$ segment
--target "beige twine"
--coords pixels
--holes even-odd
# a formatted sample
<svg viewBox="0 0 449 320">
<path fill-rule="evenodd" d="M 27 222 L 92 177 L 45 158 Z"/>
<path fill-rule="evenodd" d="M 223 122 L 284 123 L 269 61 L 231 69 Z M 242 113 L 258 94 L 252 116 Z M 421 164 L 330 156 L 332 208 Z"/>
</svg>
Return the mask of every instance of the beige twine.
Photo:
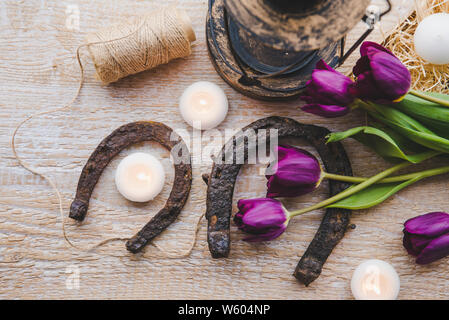
<svg viewBox="0 0 449 320">
<path fill-rule="evenodd" d="M 191 53 L 190 44 L 195 38 L 192 30 L 186 27 L 189 23 L 184 12 L 171 8 L 167 8 L 139 19 L 137 23 L 130 25 L 123 24 L 115 26 L 108 32 L 106 28 L 94 35 L 89 36 L 88 39 L 98 39 L 98 41 L 89 41 L 85 44 L 79 46 L 76 51 L 76 58 L 79 66 L 80 74 L 79 84 L 74 96 L 67 105 L 51 110 L 38 113 L 28 117 L 19 123 L 13 133 L 11 140 L 12 152 L 19 165 L 30 172 L 46 180 L 54 190 L 58 200 L 63 238 L 72 248 L 87 252 L 113 241 L 126 241 L 130 238 L 117 237 L 105 239 L 89 248 L 82 248 L 72 243 L 67 235 L 65 227 L 65 219 L 61 194 L 54 181 L 48 176 L 31 167 L 19 157 L 16 149 L 15 140 L 18 131 L 25 123 L 34 118 L 43 115 L 70 109 L 79 96 L 85 80 L 83 65 L 80 58 L 80 49 L 88 47 L 100 78 L 103 82 L 108 83 L 112 82 L 131 74 L 146 70 L 167 62 L 178 57 L 185 57 Z M 195 245 L 201 222 L 204 213 L 197 220 L 193 238 L 187 250 L 181 253 L 174 251 L 168 251 L 155 243 L 151 243 L 169 258 L 182 258 L 190 255 Z"/>
<path fill-rule="evenodd" d="M 97 75 L 103 83 L 107 84 L 118 80 L 126 76 L 144 71 L 178 58 L 185 57 L 191 54 L 190 42 L 196 39 L 189 26 L 191 21 L 187 21 L 184 13 L 173 8 L 167 8 L 153 14 L 143 16 L 130 23 L 122 23 L 105 28 L 87 36 L 87 43 L 96 43 L 97 45 L 87 45 L 96 69 Z M 121 40 L 110 41 L 121 37 Z"/>
<path fill-rule="evenodd" d="M 407 67 L 410 71 L 412 79 L 412 88 L 424 91 L 434 91 L 449 94 L 449 65 L 435 65 L 428 63 L 418 56 L 414 49 L 413 39 L 415 31 L 420 21 L 429 15 L 442 12 L 449 12 L 449 0 L 415 0 L 415 12 L 401 23 L 386 39 L 383 44 L 395 54 Z"/>
</svg>

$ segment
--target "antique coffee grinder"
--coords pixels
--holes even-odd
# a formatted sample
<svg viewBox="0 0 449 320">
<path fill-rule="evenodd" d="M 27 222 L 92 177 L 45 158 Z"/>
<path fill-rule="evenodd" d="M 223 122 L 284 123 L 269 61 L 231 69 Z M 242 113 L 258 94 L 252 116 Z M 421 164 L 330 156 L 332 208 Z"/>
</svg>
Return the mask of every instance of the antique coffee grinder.
<svg viewBox="0 0 449 320">
<path fill-rule="evenodd" d="M 369 6 L 370 0 L 209 0 L 209 10 L 206 25 L 206 33 L 210 57 L 218 73 L 227 83 L 240 92 L 254 98 L 266 100 L 286 100 L 298 97 L 304 88 L 317 62 L 322 59 L 332 67 L 337 67 L 356 49 L 372 30 L 375 23 L 392 8 L 388 0 L 386 9 L 382 14 L 377 6 Z M 368 29 L 348 51 L 344 54 L 345 35 L 361 18 L 368 24 Z"/>
</svg>

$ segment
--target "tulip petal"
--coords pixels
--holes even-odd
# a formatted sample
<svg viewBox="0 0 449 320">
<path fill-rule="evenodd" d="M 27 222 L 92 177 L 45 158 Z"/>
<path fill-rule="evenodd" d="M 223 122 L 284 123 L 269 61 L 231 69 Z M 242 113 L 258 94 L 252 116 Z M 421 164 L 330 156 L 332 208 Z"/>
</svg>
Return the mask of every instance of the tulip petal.
<svg viewBox="0 0 449 320">
<path fill-rule="evenodd" d="M 281 225 L 287 220 L 286 215 L 282 208 L 265 203 L 258 206 L 256 210 L 251 210 L 244 214 L 242 220 L 244 225 L 258 229 L 262 228 L 266 228 L 275 225 Z"/>
<path fill-rule="evenodd" d="M 369 41 L 364 41 L 361 46 L 360 49 L 360 53 L 362 57 L 367 55 L 368 54 L 368 50 L 382 51 L 394 56 L 394 55 L 392 52 L 381 45 L 377 43 Z"/>
<path fill-rule="evenodd" d="M 326 104 L 331 104 L 346 105 L 352 103 L 354 97 L 348 93 L 348 89 L 352 84 L 353 82 L 350 78 L 336 71 L 318 70 L 316 69 L 312 72 L 311 81 L 307 87 L 307 94 L 314 99 L 317 103 Z"/>
<path fill-rule="evenodd" d="M 357 61 L 355 67 L 354 65 L 353 71 L 354 75 L 358 76 L 358 75 L 370 70 L 371 68 L 370 63 L 371 57 L 367 57 L 369 52 L 373 54 L 377 52 L 383 52 L 387 53 L 392 56 L 394 56 L 392 52 L 380 45 L 374 42 L 368 41 L 364 41 L 366 42 L 363 42 L 360 48 L 361 58 Z"/>
<path fill-rule="evenodd" d="M 243 226 L 242 217 L 243 219 L 243 213 L 239 211 L 240 212 L 237 212 L 234 216 L 233 220 L 235 224 L 236 224 L 238 228 L 242 228 Z"/>
<path fill-rule="evenodd" d="M 309 113 L 328 118 L 333 118 L 342 116 L 346 115 L 349 111 L 350 109 L 346 107 L 337 105 L 332 105 L 312 104 L 308 104 L 301 107 L 302 110 Z"/>
<path fill-rule="evenodd" d="M 390 103 L 399 99 L 405 95 L 410 88 L 411 82 L 410 72 L 392 52 L 377 43 L 366 41 L 361 46 L 360 51 L 362 56 L 357 62 L 352 72 L 358 77 L 355 85 L 348 90 L 353 94 L 356 92 L 356 96 L 360 98 L 370 100 L 381 103 Z"/>
<path fill-rule="evenodd" d="M 249 242 L 256 242 L 269 241 L 274 239 L 280 236 L 285 230 L 285 228 L 280 228 L 278 229 L 274 229 L 262 234 L 252 235 L 244 238 L 243 240 Z"/>
<path fill-rule="evenodd" d="M 345 114 L 349 111 L 346 107 L 350 105 L 354 100 L 354 96 L 350 90 L 353 84 L 352 79 L 335 70 L 325 63 L 325 62 L 321 60 L 317 63 L 316 68 L 312 73 L 311 78 L 306 84 L 306 95 L 300 98 L 303 100 L 309 105 L 323 106 L 323 109 L 327 107 L 327 111 L 320 111 L 319 108 L 312 108 L 316 112 L 308 111 L 311 107 L 303 107 L 303 110 L 325 117 L 337 117 Z"/>
<path fill-rule="evenodd" d="M 363 73 L 358 76 L 357 81 L 350 89 L 351 93 L 355 96 L 364 99 L 370 100 L 378 103 L 389 104 L 391 103 L 393 99 L 389 97 L 387 97 L 385 93 L 379 88 L 375 80 L 371 71 L 368 71 Z"/>
<path fill-rule="evenodd" d="M 353 74 L 358 77 L 361 74 L 365 72 L 370 70 L 370 62 L 368 57 L 366 56 L 362 56 L 356 63 L 356 64 L 353 68 Z"/>
<path fill-rule="evenodd" d="M 257 198 L 255 199 L 240 199 L 237 204 L 239 211 L 246 212 L 254 208 L 260 208 L 260 205 L 266 204 L 271 205 L 274 207 L 282 207 L 281 203 L 277 200 L 268 198 Z"/>
<path fill-rule="evenodd" d="M 416 256 L 418 256 L 421 252 L 433 239 L 424 236 L 412 234 L 409 233 L 404 229 L 403 245 L 409 254 Z"/>
<path fill-rule="evenodd" d="M 449 214 L 444 212 L 433 212 L 415 217 L 408 220 L 404 223 L 405 229 L 408 233 L 426 236 L 427 237 L 436 237 L 449 232 Z"/>
<path fill-rule="evenodd" d="M 321 70 L 327 70 L 332 72 L 336 72 L 333 68 L 328 65 L 325 61 L 321 59 L 321 60 L 318 61 L 315 68 Z"/>
<path fill-rule="evenodd" d="M 299 187 L 287 187 L 277 181 L 271 177 L 268 181 L 267 186 L 268 190 L 267 193 L 267 197 L 271 198 L 282 197 L 298 197 L 305 194 L 309 193 L 315 190 L 317 185 L 316 184 L 312 185 L 306 185 Z"/>
<path fill-rule="evenodd" d="M 275 166 L 276 170 L 274 175 L 274 179 L 277 180 L 287 187 L 292 187 L 303 184 L 308 185 L 316 185 L 320 178 L 321 174 L 321 168 L 317 158 L 307 151 L 296 147 L 279 145 L 277 149 L 278 153 L 278 159 Z"/>
<path fill-rule="evenodd" d="M 368 71 L 363 73 L 358 76 L 357 81 L 353 87 L 355 90 L 358 97 L 370 100 L 377 100 L 378 98 L 383 96 L 383 94 L 379 88 L 378 88 L 374 78 L 371 72 Z"/>
<path fill-rule="evenodd" d="M 288 188 L 295 188 L 304 186 L 307 187 L 311 186 L 312 189 L 316 186 L 320 179 L 320 175 L 321 171 L 319 165 L 315 166 L 309 163 L 303 164 L 299 160 L 295 163 L 291 163 L 284 161 L 279 167 L 274 175 L 271 175 L 269 179 L 269 183 L 274 183 L 281 187 Z"/>
<path fill-rule="evenodd" d="M 401 62 L 401 61 L 394 56 L 383 52 L 378 52 L 372 55 L 369 52 L 370 59 L 371 71 L 378 87 L 384 93 L 385 97 L 394 100 L 405 95 L 409 90 L 411 83 L 411 76 L 409 71 Z"/>
<path fill-rule="evenodd" d="M 275 173 L 271 175 L 267 175 L 267 197 L 292 197 L 301 195 L 312 191 L 316 188 L 320 181 L 322 172 L 319 162 L 312 154 L 305 150 L 296 147 L 280 145 L 277 149 L 278 157 L 275 167 Z"/>
<path fill-rule="evenodd" d="M 238 201 L 238 206 L 239 210 L 234 217 L 234 221 L 238 228 L 245 232 L 253 234 L 264 234 L 275 229 L 285 229 L 288 216 L 288 212 L 283 208 L 282 204 L 278 200 L 267 198 L 261 198 L 259 199 L 247 199 Z"/>
<path fill-rule="evenodd" d="M 442 258 L 449 255 L 449 234 L 445 234 L 431 241 L 422 251 L 417 258 L 416 261 L 419 264 L 427 264 Z"/>
</svg>

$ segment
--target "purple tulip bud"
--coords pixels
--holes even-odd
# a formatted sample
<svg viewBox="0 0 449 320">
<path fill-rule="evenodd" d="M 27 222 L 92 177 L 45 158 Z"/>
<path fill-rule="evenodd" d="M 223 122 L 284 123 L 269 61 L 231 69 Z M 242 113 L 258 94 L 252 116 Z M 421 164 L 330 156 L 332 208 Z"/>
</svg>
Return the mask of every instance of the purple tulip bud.
<svg viewBox="0 0 449 320">
<path fill-rule="evenodd" d="M 273 198 L 276 197 L 296 197 L 313 191 L 318 187 L 322 179 L 322 172 L 321 167 L 317 159 L 313 155 L 306 151 L 295 147 L 281 145 L 277 147 L 278 156 L 278 160 L 273 169 L 275 174 L 266 176 L 268 180 L 267 185 L 267 197 Z"/>
<path fill-rule="evenodd" d="M 409 254 L 411 254 L 417 257 L 416 262 L 419 264 L 427 264 L 449 255 L 449 214 L 444 212 L 432 212 L 407 220 L 404 224 L 405 227 L 403 231 L 404 235 L 403 240 L 403 244 Z"/>
<path fill-rule="evenodd" d="M 390 103 L 399 100 L 409 91 L 411 83 L 411 76 L 409 71 L 394 54 L 385 48 L 378 44 L 373 42 L 365 41 L 360 47 L 361 57 L 357 62 L 353 70 L 354 75 L 358 77 L 355 85 L 349 90 L 355 95 L 360 98 L 382 103 Z"/>
<path fill-rule="evenodd" d="M 239 229 L 247 233 L 252 235 L 243 239 L 246 241 L 251 242 L 256 242 L 272 240 L 280 236 L 285 230 L 288 224 L 289 218 L 289 213 L 278 200 L 267 198 L 260 198 L 258 199 L 243 199 L 238 201 L 238 208 L 239 210 L 234 217 L 234 221 Z"/>
<path fill-rule="evenodd" d="M 301 108 L 304 111 L 324 117 L 330 118 L 342 116 L 349 112 L 349 105 L 355 100 L 349 88 L 353 85 L 353 81 L 348 77 L 340 73 L 333 69 L 322 60 L 317 63 L 316 68 L 312 73 L 311 80 L 307 81 L 306 94 L 300 98 L 308 103 Z"/>
</svg>

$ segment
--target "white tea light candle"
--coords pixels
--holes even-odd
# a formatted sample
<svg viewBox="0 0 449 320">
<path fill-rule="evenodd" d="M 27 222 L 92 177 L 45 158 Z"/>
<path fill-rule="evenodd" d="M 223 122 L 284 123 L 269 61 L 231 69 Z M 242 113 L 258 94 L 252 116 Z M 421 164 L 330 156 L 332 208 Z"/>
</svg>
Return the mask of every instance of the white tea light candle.
<svg viewBox="0 0 449 320">
<path fill-rule="evenodd" d="M 388 263 L 384 261 L 376 259 L 371 259 L 360 264 L 356 269 L 353 274 L 351 282 L 351 289 L 354 297 L 358 300 L 393 300 L 397 298 L 400 287 L 400 282 L 399 277 L 394 268 Z"/>
<path fill-rule="evenodd" d="M 160 193 L 163 188 L 165 179 L 165 173 L 162 164 L 153 156 L 151 154 L 138 152 L 127 156 L 119 163 L 115 176 L 115 182 L 118 190 L 126 199 L 136 202 L 145 202 L 151 200 Z"/>
<path fill-rule="evenodd" d="M 414 34 L 414 44 L 416 53 L 425 60 L 430 63 L 438 65 L 447 64 L 449 63 L 449 13 L 437 13 L 427 17 L 420 22 Z"/>
<path fill-rule="evenodd" d="M 187 87 L 181 96 L 179 104 L 179 108 L 182 116 L 187 123 L 197 129 L 206 130 L 211 129 L 219 125 L 226 117 L 228 110 L 228 101 L 224 92 L 221 88 L 213 83 L 205 81 L 199 81 Z"/>
</svg>

